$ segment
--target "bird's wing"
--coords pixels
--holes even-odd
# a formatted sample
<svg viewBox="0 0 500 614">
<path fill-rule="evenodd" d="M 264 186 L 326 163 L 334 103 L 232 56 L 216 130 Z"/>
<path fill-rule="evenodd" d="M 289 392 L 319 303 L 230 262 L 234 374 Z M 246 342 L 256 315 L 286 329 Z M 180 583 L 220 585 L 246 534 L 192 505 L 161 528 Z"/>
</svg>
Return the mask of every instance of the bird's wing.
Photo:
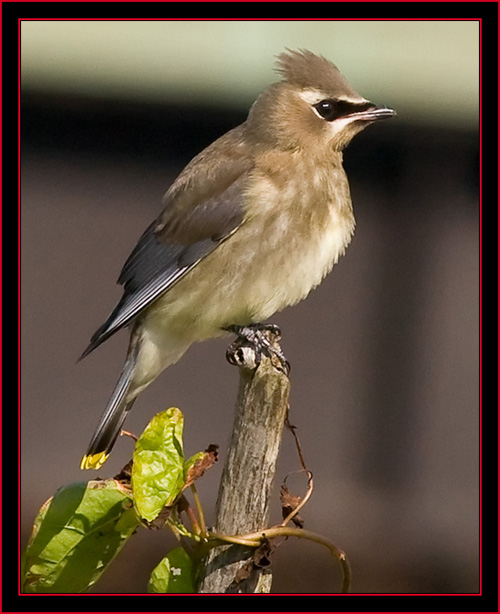
<svg viewBox="0 0 500 614">
<path fill-rule="evenodd" d="M 115 332 L 126 325 L 142 311 L 170 288 L 239 228 L 243 220 L 244 212 L 244 196 L 252 168 L 252 159 L 244 150 L 231 131 L 197 156 L 184 170 L 165 195 L 164 200 L 165 208 L 162 213 L 145 231 L 123 267 L 117 283 L 124 285 L 124 293 L 120 301 L 103 325 L 96 331 L 82 357 L 87 355 Z M 217 157 L 211 155 L 217 142 L 223 146 L 224 154 Z"/>
</svg>

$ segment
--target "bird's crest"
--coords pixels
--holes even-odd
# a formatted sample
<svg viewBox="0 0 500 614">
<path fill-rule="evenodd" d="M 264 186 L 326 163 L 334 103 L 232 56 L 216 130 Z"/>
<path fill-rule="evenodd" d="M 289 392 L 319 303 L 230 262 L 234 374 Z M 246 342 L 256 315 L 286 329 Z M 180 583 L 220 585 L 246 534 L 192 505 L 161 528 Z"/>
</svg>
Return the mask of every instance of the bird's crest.
<svg viewBox="0 0 500 614">
<path fill-rule="evenodd" d="M 286 82 L 303 88 L 315 88 L 327 92 L 337 91 L 349 96 L 359 97 L 340 72 L 337 66 L 321 55 L 317 55 L 310 51 L 302 49 L 296 51 L 288 49 L 277 56 L 276 66 L 276 70 Z"/>
</svg>

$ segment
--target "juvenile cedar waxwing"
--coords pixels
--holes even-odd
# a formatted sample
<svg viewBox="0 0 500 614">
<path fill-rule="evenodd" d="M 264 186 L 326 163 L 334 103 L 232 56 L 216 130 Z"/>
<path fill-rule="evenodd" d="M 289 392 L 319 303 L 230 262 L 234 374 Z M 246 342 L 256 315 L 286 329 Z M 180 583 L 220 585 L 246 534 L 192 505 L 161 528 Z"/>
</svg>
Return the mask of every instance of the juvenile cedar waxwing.
<svg viewBox="0 0 500 614">
<path fill-rule="evenodd" d="M 164 209 L 143 234 L 121 271 L 118 283 L 124 286 L 123 296 L 104 324 L 95 332 L 83 358 L 122 327 L 130 326 L 130 341 L 124 368 L 80 466 L 84 469 L 98 469 L 108 457 L 134 400 L 165 368 L 179 360 L 192 343 L 234 332 L 259 337 L 259 324 L 277 312 L 302 300 L 321 282 L 343 254 L 352 237 L 355 224 L 347 178 L 342 165 L 342 149 L 370 123 L 396 115 L 392 109 L 377 106 L 358 95 L 335 66 L 325 58 L 304 50 L 279 54 L 276 68 L 282 79 L 263 92 L 254 103 L 245 122 L 223 135 L 190 161 L 163 197 Z"/>
</svg>

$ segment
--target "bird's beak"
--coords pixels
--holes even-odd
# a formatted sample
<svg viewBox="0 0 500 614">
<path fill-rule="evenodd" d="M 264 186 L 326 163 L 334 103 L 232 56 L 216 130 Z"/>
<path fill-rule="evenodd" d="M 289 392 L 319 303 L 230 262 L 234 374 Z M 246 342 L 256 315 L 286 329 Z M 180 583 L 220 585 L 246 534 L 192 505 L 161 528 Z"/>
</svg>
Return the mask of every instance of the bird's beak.
<svg viewBox="0 0 500 614">
<path fill-rule="evenodd" d="M 380 106 L 372 105 L 365 110 L 358 112 L 353 113 L 348 115 L 348 118 L 354 121 L 374 121 L 382 119 L 386 119 L 394 116 L 397 114 L 395 110 L 388 108 L 384 106 Z"/>
</svg>

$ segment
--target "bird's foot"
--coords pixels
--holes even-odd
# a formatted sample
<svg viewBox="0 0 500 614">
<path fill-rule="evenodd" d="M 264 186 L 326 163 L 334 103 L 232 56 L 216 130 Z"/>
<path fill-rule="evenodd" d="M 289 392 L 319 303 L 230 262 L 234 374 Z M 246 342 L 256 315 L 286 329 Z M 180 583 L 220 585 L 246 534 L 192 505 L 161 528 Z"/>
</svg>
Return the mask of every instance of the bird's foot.
<svg viewBox="0 0 500 614">
<path fill-rule="evenodd" d="M 258 323 L 245 326 L 233 325 L 229 326 L 224 329 L 237 335 L 236 339 L 228 348 L 226 354 L 227 359 L 230 364 L 251 369 L 257 368 L 260 364 L 262 355 L 267 356 L 271 361 L 273 365 L 288 376 L 290 371 L 290 365 L 283 353 L 279 344 L 281 337 L 281 330 L 277 325 L 269 324 L 262 324 Z"/>
</svg>

